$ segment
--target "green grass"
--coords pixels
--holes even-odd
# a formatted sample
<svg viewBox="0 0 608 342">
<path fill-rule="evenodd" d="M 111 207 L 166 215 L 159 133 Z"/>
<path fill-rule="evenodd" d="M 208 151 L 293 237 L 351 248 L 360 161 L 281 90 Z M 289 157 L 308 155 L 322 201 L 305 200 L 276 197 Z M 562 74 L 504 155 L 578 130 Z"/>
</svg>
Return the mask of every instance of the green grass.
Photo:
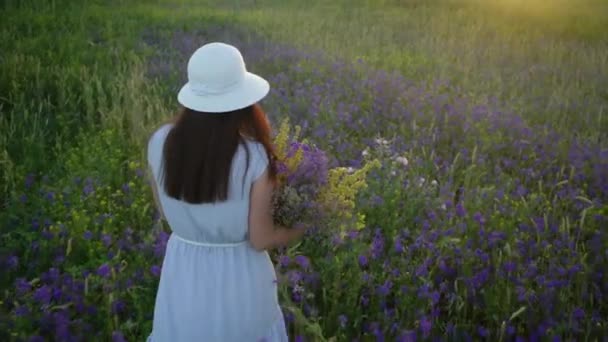
<svg viewBox="0 0 608 342">
<path fill-rule="evenodd" d="M 422 82 L 448 80 L 458 88 L 458 92 L 474 95 L 482 103 L 493 97 L 500 99 L 504 105 L 517 111 L 530 121 L 539 124 L 550 123 L 563 132 L 599 139 L 607 132 L 608 86 L 608 3 L 601 1 L 496 1 L 385 1 L 380 5 L 374 1 L 309 1 L 305 3 L 294 1 L 261 1 L 237 2 L 232 6 L 222 6 L 220 10 L 232 13 L 238 21 L 263 32 L 274 40 L 291 42 L 349 60 L 360 58 L 379 68 L 399 71 L 409 78 Z"/>
<path fill-rule="evenodd" d="M 58 156 L 71 147 L 77 134 L 94 134 L 101 128 L 119 129 L 126 138 L 125 142 L 133 143 L 139 147 L 149 130 L 142 132 L 143 127 L 151 123 L 156 124 L 160 115 L 169 113 L 168 106 L 157 96 L 151 96 L 157 88 L 143 77 L 143 64 L 147 51 L 138 48 L 142 30 L 147 26 L 140 16 L 118 15 L 111 7 L 101 7 L 92 2 L 86 5 L 78 2 L 53 2 L 49 4 L 41 1 L 22 8 L 8 6 L 6 18 L 0 27 L 0 61 L 0 109 L 3 113 L 0 117 L 0 178 L 0 198 L 8 199 L 16 184 L 28 172 L 50 172 Z"/>
<path fill-rule="evenodd" d="M 18 2 L 6 2 L 7 13 L 0 30 L 2 66 L 0 76 L 1 110 L 0 127 L 4 133 L 0 139 L 1 191 L 5 194 L 10 191 L 12 175 L 51 162 L 62 142 L 90 123 L 98 122 L 108 109 L 96 107 L 115 106 L 113 95 L 102 97 L 128 68 L 133 58 L 143 60 L 146 54 L 134 50 L 143 29 L 147 27 L 163 27 L 169 32 L 174 28 L 194 28 L 223 22 L 229 25 L 245 25 L 253 33 L 260 32 L 270 39 L 322 51 L 345 60 L 361 59 L 378 68 L 398 71 L 418 82 L 451 81 L 457 93 L 473 95 L 481 104 L 497 97 L 506 108 L 512 108 L 534 123 L 549 123 L 563 132 L 600 140 L 607 130 L 608 78 L 608 3 L 601 1 L 535 1 L 527 2 L 514 0 L 488 1 L 312 1 L 307 2 L 258 0 L 254 1 L 166 1 L 113 2 L 126 8 L 122 13 L 97 1 L 81 2 L 63 1 L 35 2 L 17 7 Z"/>
</svg>

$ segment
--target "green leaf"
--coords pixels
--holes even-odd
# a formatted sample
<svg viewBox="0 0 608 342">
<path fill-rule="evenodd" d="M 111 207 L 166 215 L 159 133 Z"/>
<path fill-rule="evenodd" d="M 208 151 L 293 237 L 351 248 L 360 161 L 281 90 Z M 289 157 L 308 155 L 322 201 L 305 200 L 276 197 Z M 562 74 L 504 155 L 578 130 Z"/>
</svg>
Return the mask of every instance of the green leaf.
<svg viewBox="0 0 608 342">
<path fill-rule="evenodd" d="M 511 321 L 517 317 L 524 312 L 525 312 L 526 308 L 526 306 L 522 306 L 521 308 L 516 311 L 510 316 L 509 321 Z"/>
<path fill-rule="evenodd" d="M 72 249 L 72 238 L 70 237 L 67 242 L 66 252 L 66 256 L 69 256 Z"/>
</svg>

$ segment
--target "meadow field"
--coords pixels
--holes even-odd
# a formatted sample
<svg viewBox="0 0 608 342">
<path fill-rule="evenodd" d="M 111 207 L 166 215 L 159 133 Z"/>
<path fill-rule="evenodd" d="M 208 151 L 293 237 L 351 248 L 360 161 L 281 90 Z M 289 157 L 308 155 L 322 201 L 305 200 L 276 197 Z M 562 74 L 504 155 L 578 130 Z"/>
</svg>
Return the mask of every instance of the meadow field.
<svg viewBox="0 0 608 342">
<path fill-rule="evenodd" d="M 0 328 L 0 341 L 143 341 L 151 331 L 153 305 L 169 228 L 160 222 L 146 175 L 145 147 L 150 134 L 177 111 L 176 93 L 186 79 L 185 66 L 190 55 L 206 42 L 223 41 L 239 47 L 250 70 L 269 79 L 272 91 L 261 103 L 276 128 L 285 117 L 302 128 L 302 135 L 327 153 L 333 166 L 358 168 L 368 160 L 379 159 L 382 164 L 368 175 L 365 188 L 356 199 L 355 214 L 366 224 L 346 230 L 316 226 L 299 245 L 273 252 L 283 309 L 292 341 L 607 341 L 608 333 L 608 2 L 600 0 L 337 0 L 333 1 L 259 0 L 80 0 L 0 1 Z"/>
</svg>

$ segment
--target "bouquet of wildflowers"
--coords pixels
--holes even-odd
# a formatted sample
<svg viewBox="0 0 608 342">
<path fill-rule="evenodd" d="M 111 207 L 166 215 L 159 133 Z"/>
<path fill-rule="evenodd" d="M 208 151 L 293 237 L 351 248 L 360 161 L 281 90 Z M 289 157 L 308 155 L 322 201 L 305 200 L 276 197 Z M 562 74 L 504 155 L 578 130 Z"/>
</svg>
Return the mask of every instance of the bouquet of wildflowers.
<svg viewBox="0 0 608 342">
<path fill-rule="evenodd" d="M 355 205 L 354 201 L 358 191 L 366 186 L 365 180 L 368 172 L 371 168 L 378 165 L 377 161 L 370 162 L 358 170 L 341 167 L 330 168 L 329 161 L 324 151 L 309 143 L 305 139 L 299 140 L 300 129 L 297 125 L 292 136 L 288 120 L 284 120 L 274 141 L 275 150 L 278 158 L 277 172 L 278 186 L 273 196 L 273 216 L 275 223 L 287 227 L 293 227 L 296 223 L 321 228 L 335 227 L 341 231 L 350 228 L 362 228 L 364 217 L 354 214 Z"/>
</svg>

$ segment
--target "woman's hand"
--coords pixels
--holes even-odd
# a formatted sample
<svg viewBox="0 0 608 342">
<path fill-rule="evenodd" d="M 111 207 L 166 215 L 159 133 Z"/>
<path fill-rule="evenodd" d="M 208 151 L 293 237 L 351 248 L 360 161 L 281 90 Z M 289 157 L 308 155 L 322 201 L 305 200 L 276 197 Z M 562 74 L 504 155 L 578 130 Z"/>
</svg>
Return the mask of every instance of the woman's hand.
<svg viewBox="0 0 608 342">
<path fill-rule="evenodd" d="M 268 176 L 268 170 L 266 170 L 253 184 L 250 196 L 249 223 L 249 239 L 253 247 L 257 250 L 266 250 L 272 248 L 285 246 L 301 238 L 305 233 L 307 226 L 300 223 L 293 227 L 288 228 L 280 226 L 274 224 L 272 212 L 273 208 L 272 204 L 273 184 Z"/>
<path fill-rule="evenodd" d="M 300 239 L 305 233 L 309 227 L 304 223 L 296 223 L 290 230 L 294 231 L 294 239 Z"/>
</svg>

